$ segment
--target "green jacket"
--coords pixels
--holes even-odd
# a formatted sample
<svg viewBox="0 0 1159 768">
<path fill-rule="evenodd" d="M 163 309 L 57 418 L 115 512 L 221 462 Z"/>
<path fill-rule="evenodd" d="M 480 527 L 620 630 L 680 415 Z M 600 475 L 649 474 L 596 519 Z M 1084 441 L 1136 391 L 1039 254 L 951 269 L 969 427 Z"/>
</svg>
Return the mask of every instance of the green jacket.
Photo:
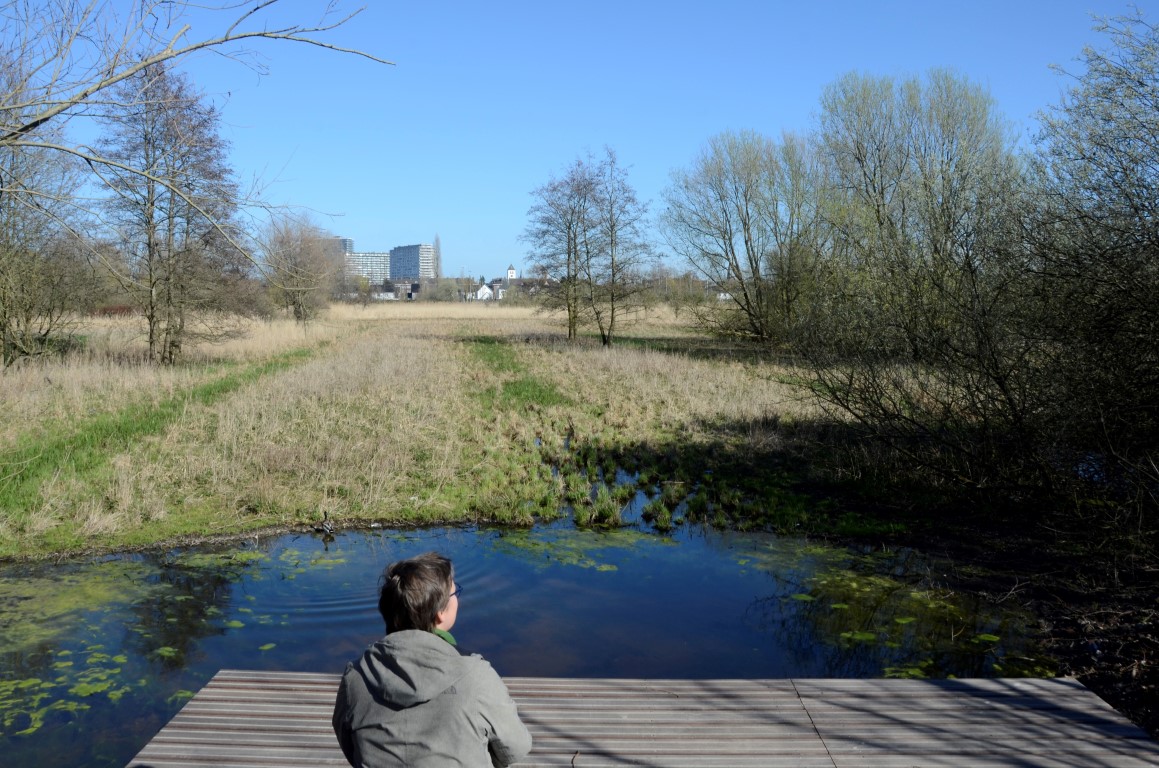
<svg viewBox="0 0 1159 768">
<path fill-rule="evenodd" d="M 487 768 L 510 765 L 530 753 L 531 739 L 501 678 L 480 655 L 462 656 L 454 645 L 429 631 L 407 630 L 391 633 L 368 648 L 358 661 L 347 666 L 338 691 L 332 723 L 345 756 L 354 768 L 386 768 L 394 766 L 452 768 Z"/>
</svg>

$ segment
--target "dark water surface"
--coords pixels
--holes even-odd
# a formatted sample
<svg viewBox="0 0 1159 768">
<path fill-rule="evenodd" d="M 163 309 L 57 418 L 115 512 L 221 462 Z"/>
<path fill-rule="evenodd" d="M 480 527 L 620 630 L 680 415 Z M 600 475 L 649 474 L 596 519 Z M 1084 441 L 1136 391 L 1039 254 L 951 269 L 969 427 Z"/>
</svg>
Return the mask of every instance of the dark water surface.
<svg viewBox="0 0 1159 768">
<path fill-rule="evenodd" d="M 197 549 L 56 565 L 19 565 L 0 570 L 0 766 L 122 766 L 221 668 L 339 672 L 383 631 L 375 606 L 378 576 L 388 562 L 433 549 L 452 556 L 463 592 L 455 634 L 462 646 L 484 654 L 502 675 L 705 678 L 1051 675 L 1054 669 L 1026 636 L 1027 616 L 940 588 L 942 565 L 911 551 L 863 553 L 786 538 L 686 528 L 668 537 L 631 528 L 609 533 L 585 532 L 563 525 L 525 531 L 458 529 L 348 532 L 327 543 L 309 534 L 248 541 L 226 549 Z"/>
</svg>

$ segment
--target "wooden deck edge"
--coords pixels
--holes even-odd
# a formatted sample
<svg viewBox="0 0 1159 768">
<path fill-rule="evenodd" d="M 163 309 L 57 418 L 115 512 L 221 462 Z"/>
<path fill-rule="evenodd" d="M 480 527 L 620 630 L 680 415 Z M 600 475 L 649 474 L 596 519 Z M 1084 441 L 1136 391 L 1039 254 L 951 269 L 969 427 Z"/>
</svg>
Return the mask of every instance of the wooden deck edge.
<svg viewBox="0 0 1159 768">
<path fill-rule="evenodd" d="M 1159 744 L 1073 678 L 1032 679 L 894 680 L 795 679 L 705 680 L 504 677 L 534 740 L 533 753 L 519 767 L 567 765 L 582 768 L 622 765 L 789 768 L 893 768 L 923 766 L 1139 768 L 1159 765 Z M 220 670 L 130 762 L 130 768 L 271 768 L 275 766 L 346 765 L 328 723 L 340 675 L 329 673 Z"/>
</svg>

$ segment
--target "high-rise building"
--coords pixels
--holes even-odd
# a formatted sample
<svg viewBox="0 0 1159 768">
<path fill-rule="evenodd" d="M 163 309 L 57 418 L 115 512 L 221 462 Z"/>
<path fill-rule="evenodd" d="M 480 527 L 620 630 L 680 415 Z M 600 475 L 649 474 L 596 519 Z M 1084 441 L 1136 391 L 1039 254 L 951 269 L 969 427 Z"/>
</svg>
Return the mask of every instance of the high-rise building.
<svg viewBox="0 0 1159 768">
<path fill-rule="evenodd" d="M 390 250 L 390 278 L 396 280 L 409 279 L 432 279 L 436 277 L 436 263 L 434 246 L 430 244 L 418 244 L 394 247 Z"/>
<path fill-rule="evenodd" d="M 344 258 L 346 278 L 364 277 L 368 279 L 372 285 L 381 286 L 390 278 L 390 260 L 389 253 L 383 252 L 355 252 L 354 247 L 354 241 L 349 238 L 334 237 L 331 241 L 337 251 L 338 247 Z"/>
<path fill-rule="evenodd" d="M 391 254 L 387 252 L 352 252 L 346 253 L 346 268 L 348 275 L 365 277 L 374 285 L 380 286 L 392 277 L 391 266 Z"/>
</svg>

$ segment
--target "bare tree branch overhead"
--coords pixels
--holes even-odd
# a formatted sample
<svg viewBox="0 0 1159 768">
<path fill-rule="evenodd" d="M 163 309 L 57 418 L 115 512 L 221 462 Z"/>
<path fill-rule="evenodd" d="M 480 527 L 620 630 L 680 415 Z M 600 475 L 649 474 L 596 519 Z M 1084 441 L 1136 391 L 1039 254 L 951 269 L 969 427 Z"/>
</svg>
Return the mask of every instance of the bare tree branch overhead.
<svg viewBox="0 0 1159 768">
<path fill-rule="evenodd" d="M 285 41 L 309 45 L 386 64 L 391 63 L 370 53 L 326 41 L 323 36 L 350 22 L 362 9 L 340 14 L 333 3 L 326 3 L 318 21 L 311 24 L 276 24 L 271 16 L 280 1 L 234 2 L 207 5 L 171 0 L 147 0 L 124 12 L 122 3 L 100 0 L 85 3 L 74 0 L 9 0 L 0 4 L 0 40 L 4 44 L 6 65 L 18 64 L 22 76 L 11 81 L 0 95 L 0 145 L 19 144 L 39 127 L 77 114 L 91 114 L 96 107 L 110 100 L 110 89 L 143 70 L 161 63 L 178 63 L 193 53 L 209 50 L 243 62 L 253 54 L 243 46 L 260 41 Z M 211 28 L 205 35 L 190 21 L 193 15 L 210 22 Z"/>
</svg>

